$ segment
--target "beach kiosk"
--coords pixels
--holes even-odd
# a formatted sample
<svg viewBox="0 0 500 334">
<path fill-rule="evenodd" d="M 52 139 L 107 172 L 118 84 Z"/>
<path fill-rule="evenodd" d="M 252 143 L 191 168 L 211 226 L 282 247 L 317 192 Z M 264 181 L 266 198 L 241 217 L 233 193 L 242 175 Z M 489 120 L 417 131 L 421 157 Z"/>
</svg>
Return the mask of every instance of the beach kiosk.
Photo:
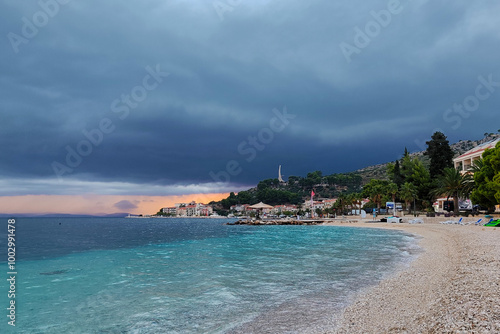
<svg viewBox="0 0 500 334">
<path fill-rule="evenodd" d="M 266 203 L 261 202 L 254 205 L 248 207 L 251 209 L 257 210 L 258 213 L 265 213 L 265 210 L 270 210 L 274 208 L 273 206 L 265 204 Z"/>
</svg>

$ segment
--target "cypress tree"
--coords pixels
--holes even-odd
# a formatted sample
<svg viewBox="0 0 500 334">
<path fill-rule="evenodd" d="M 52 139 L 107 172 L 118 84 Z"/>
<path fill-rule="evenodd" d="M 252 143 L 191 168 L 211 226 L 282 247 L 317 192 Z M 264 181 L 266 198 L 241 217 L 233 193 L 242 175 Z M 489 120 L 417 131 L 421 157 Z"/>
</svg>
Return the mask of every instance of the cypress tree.
<svg viewBox="0 0 500 334">
<path fill-rule="evenodd" d="M 398 160 L 395 162 L 393 174 L 393 179 L 392 181 L 397 185 L 399 189 L 401 186 L 404 182 L 404 178 L 401 172 L 401 170 L 399 160 Z"/>
<path fill-rule="evenodd" d="M 435 132 L 432 136 L 430 141 L 427 141 L 426 144 L 428 145 L 426 153 L 430 159 L 430 165 L 429 170 L 431 178 L 433 179 L 438 176 L 442 175 L 445 168 L 453 168 L 453 156 L 454 154 L 450 146 L 446 136 L 441 132 Z"/>
</svg>

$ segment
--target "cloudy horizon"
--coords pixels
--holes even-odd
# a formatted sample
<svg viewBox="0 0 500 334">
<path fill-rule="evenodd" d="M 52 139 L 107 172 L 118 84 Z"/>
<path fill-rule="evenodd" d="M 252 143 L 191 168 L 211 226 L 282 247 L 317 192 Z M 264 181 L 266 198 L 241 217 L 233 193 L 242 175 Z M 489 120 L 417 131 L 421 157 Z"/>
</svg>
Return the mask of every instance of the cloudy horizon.
<svg viewBox="0 0 500 334">
<path fill-rule="evenodd" d="M 3 2 L 1 29 L 3 35 L 1 88 L 2 114 L 0 125 L 1 152 L 0 173 L 0 212 L 9 212 L 14 196 L 20 201 L 32 194 L 44 198 L 43 205 L 56 207 L 52 196 L 109 196 L 109 203 L 98 211 L 110 213 L 123 208 L 137 211 L 147 208 L 134 204 L 133 196 L 170 199 L 199 194 L 223 194 L 249 188 L 263 179 L 276 177 L 279 164 L 286 176 L 301 176 L 318 169 L 326 174 L 346 172 L 398 159 L 404 150 L 421 151 L 434 131 L 443 131 L 451 143 L 464 139 L 480 139 L 485 132 L 497 132 L 500 101 L 500 73 L 497 62 L 500 46 L 499 3 L 491 0 L 476 3 L 463 0 L 434 3 L 426 0 L 338 1 L 313 0 L 308 2 L 275 0 L 243 1 L 149 1 L 145 3 L 110 1 L 43 0 L 30 2 Z M 89 212 L 97 199 L 89 200 Z"/>
</svg>

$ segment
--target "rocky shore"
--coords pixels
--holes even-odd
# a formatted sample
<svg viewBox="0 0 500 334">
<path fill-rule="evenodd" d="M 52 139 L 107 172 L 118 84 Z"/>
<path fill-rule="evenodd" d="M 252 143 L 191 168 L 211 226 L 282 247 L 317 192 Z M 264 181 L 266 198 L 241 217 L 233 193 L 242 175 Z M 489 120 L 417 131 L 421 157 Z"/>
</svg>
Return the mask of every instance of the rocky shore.
<svg viewBox="0 0 500 334">
<path fill-rule="evenodd" d="M 240 220 L 233 223 L 228 223 L 225 225 L 315 225 L 324 224 L 324 220 L 300 220 L 292 219 L 288 220 L 282 219 L 278 219 L 280 220 Z"/>
<path fill-rule="evenodd" d="M 326 219 L 322 218 L 314 219 L 288 219 L 245 219 L 239 220 L 235 222 L 228 223 L 225 225 L 322 225 L 334 223 L 355 223 L 359 221 L 356 219 Z"/>
</svg>

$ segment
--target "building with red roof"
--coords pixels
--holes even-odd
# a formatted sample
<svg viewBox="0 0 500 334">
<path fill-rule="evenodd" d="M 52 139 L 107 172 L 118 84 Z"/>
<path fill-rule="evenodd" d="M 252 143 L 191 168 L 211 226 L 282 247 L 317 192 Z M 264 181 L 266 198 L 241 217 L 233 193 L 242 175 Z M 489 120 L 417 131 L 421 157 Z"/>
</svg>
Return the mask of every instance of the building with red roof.
<svg viewBox="0 0 500 334">
<path fill-rule="evenodd" d="M 456 169 L 460 169 L 463 173 L 468 172 L 473 165 L 474 161 L 481 159 L 483 154 L 486 149 L 490 149 L 495 147 L 498 142 L 500 142 L 500 138 L 489 141 L 480 145 L 479 145 L 472 149 L 453 159 L 454 165 Z"/>
</svg>

